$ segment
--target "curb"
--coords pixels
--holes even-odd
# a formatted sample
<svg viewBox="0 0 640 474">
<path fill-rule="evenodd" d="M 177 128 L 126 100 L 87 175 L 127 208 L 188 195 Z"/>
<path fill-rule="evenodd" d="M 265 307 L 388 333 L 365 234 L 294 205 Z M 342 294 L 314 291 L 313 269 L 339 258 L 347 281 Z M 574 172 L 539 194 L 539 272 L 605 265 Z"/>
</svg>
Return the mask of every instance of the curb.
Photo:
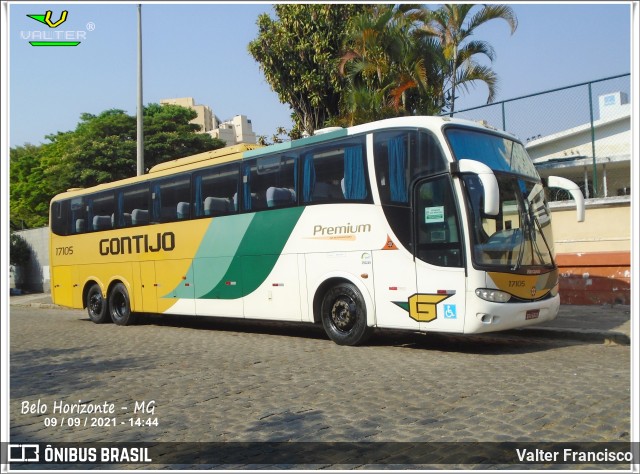
<svg viewBox="0 0 640 474">
<path fill-rule="evenodd" d="M 58 305 L 50 303 L 11 303 L 10 306 L 27 307 L 42 309 L 67 309 L 69 308 L 64 308 Z"/>
<path fill-rule="evenodd" d="M 572 339 L 581 341 L 598 343 L 606 345 L 619 345 L 630 346 L 630 337 L 626 334 L 614 331 L 589 330 L 591 329 L 537 327 L 539 328 L 526 328 L 513 330 L 513 333 L 523 336 L 529 336 L 549 338 L 568 339 Z"/>
</svg>

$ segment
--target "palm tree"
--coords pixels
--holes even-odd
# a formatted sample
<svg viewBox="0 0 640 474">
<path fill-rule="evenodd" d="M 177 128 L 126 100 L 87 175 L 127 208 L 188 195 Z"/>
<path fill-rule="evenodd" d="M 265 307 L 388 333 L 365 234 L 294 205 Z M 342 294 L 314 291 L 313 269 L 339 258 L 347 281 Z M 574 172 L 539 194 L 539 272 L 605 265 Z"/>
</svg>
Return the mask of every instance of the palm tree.
<svg viewBox="0 0 640 474">
<path fill-rule="evenodd" d="M 424 113 L 432 113 L 433 106 L 426 110 L 424 97 L 429 95 L 430 83 L 435 82 L 428 77 L 429 65 L 433 61 L 430 57 L 438 44 L 423 35 L 417 35 L 415 12 L 421 12 L 420 8 L 409 5 L 372 5 L 370 10 L 354 17 L 350 21 L 345 43 L 345 51 L 339 61 L 339 71 L 347 80 L 348 86 L 343 99 L 343 118 L 350 124 L 405 114 Z"/>
<path fill-rule="evenodd" d="M 482 81 L 488 86 L 489 92 L 487 103 L 493 102 L 497 89 L 497 77 L 494 71 L 489 67 L 480 65 L 473 59 L 476 55 L 481 54 L 489 58 L 491 62 L 495 59 L 495 53 L 491 45 L 485 41 L 469 40 L 477 27 L 493 19 L 502 19 L 508 22 L 512 35 L 517 27 L 517 18 L 511 7 L 504 5 L 483 5 L 481 9 L 470 18 L 467 18 L 475 4 L 445 4 L 435 11 L 424 9 L 422 32 L 429 36 L 435 37 L 439 42 L 442 50 L 445 82 L 443 86 L 441 100 L 442 104 L 448 106 L 451 115 L 455 109 L 456 89 L 460 86 L 468 90 L 469 85 L 475 81 Z"/>
<path fill-rule="evenodd" d="M 389 5 L 372 5 L 368 11 L 353 17 L 349 23 L 345 39 L 346 50 L 340 58 L 339 69 L 340 74 L 346 78 L 347 86 L 342 105 L 343 111 L 343 118 L 352 124 L 375 119 L 384 118 L 386 90 L 388 89 L 392 60 L 388 52 L 392 47 L 391 43 L 397 41 L 397 37 L 390 35 L 388 26 L 394 15 L 393 7 Z"/>
</svg>

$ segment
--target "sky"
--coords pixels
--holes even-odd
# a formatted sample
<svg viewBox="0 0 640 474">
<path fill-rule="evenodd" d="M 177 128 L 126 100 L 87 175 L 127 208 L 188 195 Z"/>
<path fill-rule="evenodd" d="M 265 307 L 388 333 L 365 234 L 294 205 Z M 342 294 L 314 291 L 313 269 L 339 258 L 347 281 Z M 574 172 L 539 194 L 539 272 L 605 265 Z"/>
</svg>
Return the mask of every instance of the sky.
<svg viewBox="0 0 640 474">
<path fill-rule="evenodd" d="M 3 67 L 8 67 L 9 147 L 47 143 L 46 135 L 75 129 L 82 113 L 96 114 L 114 107 L 135 115 L 137 98 L 137 4 L 117 3 L 9 3 L 8 8 L 8 57 L 2 57 Z M 269 3 L 233 4 L 209 3 L 172 4 L 168 3 L 142 3 L 143 104 L 159 102 L 162 98 L 193 97 L 197 104 L 208 105 L 220 119 L 225 120 L 237 115 L 246 115 L 252 122 L 254 133 L 271 137 L 278 126 L 292 127 L 289 106 L 281 103 L 264 78 L 258 64 L 248 53 L 247 44 L 257 36 L 256 20 L 262 12 L 275 16 Z M 477 29 L 474 38 L 488 41 L 495 48 L 496 58 L 491 65 L 500 78 L 496 102 L 556 88 L 631 72 L 630 53 L 631 3 L 559 3 L 511 4 L 520 24 L 512 36 L 505 21 L 494 20 Z M 29 44 L 29 35 L 42 30 L 80 32 L 81 44 L 75 47 L 34 47 Z M 478 85 L 462 95 L 455 105 L 457 110 L 482 105 L 487 101 L 486 86 Z M 43 13 L 52 9 L 51 21 L 59 20 L 62 10 L 68 10 L 66 23 L 53 30 L 26 15 Z"/>
</svg>

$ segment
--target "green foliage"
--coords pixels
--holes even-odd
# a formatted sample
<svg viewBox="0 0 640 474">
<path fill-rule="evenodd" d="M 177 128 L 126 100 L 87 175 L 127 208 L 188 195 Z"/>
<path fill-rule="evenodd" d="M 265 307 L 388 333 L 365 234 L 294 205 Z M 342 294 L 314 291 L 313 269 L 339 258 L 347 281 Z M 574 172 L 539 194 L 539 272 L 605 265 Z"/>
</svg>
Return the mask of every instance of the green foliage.
<svg viewBox="0 0 640 474">
<path fill-rule="evenodd" d="M 454 110 L 456 94 L 461 90 L 466 91 L 477 81 L 484 82 L 489 90 L 488 103 L 494 100 L 497 87 L 497 75 L 489 66 L 482 66 L 475 61 L 476 55 L 483 55 L 491 61 L 496 57 L 493 48 L 487 42 L 470 39 L 477 27 L 493 19 L 504 19 L 514 33 L 518 21 L 509 5 L 445 4 L 432 11 L 424 5 L 402 4 L 314 5 L 284 4 L 274 6 L 278 20 L 262 15 L 258 18 L 259 34 L 249 45 L 249 51 L 259 63 L 267 81 L 283 103 L 290 104 L 297 129 L 312 133 L 315 129 L 328 125 L 348 126 L 400 115 L 431 115 Z"/>
<path fill-rule="evenodd" d="M 277 126 L 275 133 L 271 137 L 271 141 L 269 141 L 268 137 L 264 135 L 259 135 L 257 138 L 257 144 L 264 146 L 280 143 L 287 141 L 296 140 L 302 138 L 303 136 L 299 129 L 295 127 L 290 130 L 286 130 L 286 128 L 281 126 Z"/>
<path fill-rule="evenodd" d="M 470 85 L 476 81 L 484 82 L 489 90 L 487 103 L 491 103 L 495 99 L 498 77 L 490 67 L 479 65 L 474 58 L 478 55 L 484 55 L 492 62 L 495 58 L 495 53 L 491 45 L 483 40 L 470 40 L 478 27 L 494 19 L 502 19 L 508 23 L 512 35 L 516 31 L 518 22 L 516 16 L 511 7 L 504 5 L 482 5 L 478 11 L 471 16 L 471 11 L 477 5 L 471 4 L 447 4 L 434 11 L 424 9 L 422 32 L 436 39 L 442 52 L 442 73 L 443 85 L 441 91 L 441 104 L 450 111 L 454 113 L 457 88 L 462 87 L 466 92 Z"/>
<path fill-rule="evenodd" d="M 74 131 L 62 132 L 47 136 L 49 143 L 39 146 L 27 145 L 10 149 L 10 213 L 12 222 L 23 222 L 26 227 L 47 226 L 49 201 L 57 193 L 76 187 L 88 187 L 136 175 L 136 118 L 127 114 L 122 110 L 112 109 L 96 115 L 84 113 Z M 208 135 L 196 133 L 200 126 L 188 123 L 198 115 L 194 110 L 174 105 L 149 104 L 144 111 L 145 167 L 149 168 L 162 162 L 223 147 L 223 142 Z"/>
<path fill-rule="evenodd" d="M 343 125 L 350 125 L 402 115 L 415 114 L 432 114 L 438 112 L 430 97 L 434 86 L 439 80 L 438 69 L 429 66 L 437 61 L 438 52 L 433 42 L 423 40 L 424 36 L 417 34 L 416 17 L 421 10 L 415 6 L 374 5 L 368 11 L 352 17 L 347 26 L 345 49 L 340 62 L 340 71 L 348 80 L 346 90 L 341 99 L 341 115 L 337 123 Z"/>
<path fill-rule="evenodd" d="M 337 61 L 340 56 L 346 25 L 350 17 L 366 9 L 366 5 L 348 4 L 276 4 L 274 8 L 277 18 L 273 19 L 267 14 L 260 15 L 257 22 L 259 29 L 258 37 L 249 44 L 248 49 L 250 53 L 259 64 L 267 81 L 283 103 L 289 104 L 293 112 L 292 116 L 298 133 L 305 131 L 311 134 L 317 129 L 323 127 L 327 121 L 339 114 L 339 104 L 344 82 L 337 69 Z"/>
<path fill-rule="evenodd" d="M 160 163 L 210 150 L 217 149 L 225 146 L 224 142 L 218 139 L 214 139 L 210 135 L 197 133 L 200 129 L 199 125 L 188 123 L 198 116 L 194 110 L 175 105 L 168 105 L 150 104 L 144 110 L 145 158 L 145 167 L 150 168 Z"/>
<path fill-rule="evenodd" d="M 21 224 L 25 227 L 37 227 L 46 225 L 48 218 L 48 206 L 50 198 L 54 193 L 52 184 L 45 175 L 45 170 L 41 163 L 42 146 L 26 145 L 22 147 L 11 148 L 10 153 L 10 183 L 9 187 L 10 209 L 10 218 L 12 222 Z"/>
<path fill-rule="evenodd" d="M 19 235 L 12 232 L 10 236 L 10 264 L 17 266 L 22 265 L 28 262 L 30 257 L 31 251 L 30 247 L 24 239 Z"/>
</svg>

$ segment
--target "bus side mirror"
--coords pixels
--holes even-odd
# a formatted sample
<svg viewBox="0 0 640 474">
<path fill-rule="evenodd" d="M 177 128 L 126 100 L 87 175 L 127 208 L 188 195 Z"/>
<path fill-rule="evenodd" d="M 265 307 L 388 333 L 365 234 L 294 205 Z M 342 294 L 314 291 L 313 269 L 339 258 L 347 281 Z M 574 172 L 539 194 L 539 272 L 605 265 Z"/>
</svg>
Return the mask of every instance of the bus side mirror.
<svg viewBox="0 0 640 474">
<path fill-rule="evenodd" d="M 547 179 L 547 186 L 551 188 L 558 188 L 563 189 L 569 192 L 576 203 L 577 219 L 578 222 L 583 222 L 585 218 L 585 207 L 583 194 L 577 184 L 565 178 L 554 176 L 549 176 Z"/>
<path fill-rule="evenodd" d="M 483 211 L 486 215 L 495 216 L 499 214 L 500 207 L 499 198 L 499 186 L 496 178 L 492 170 L 486 165 L 478 161 L 469 159 L 460 159 L 458 162 L 458 171 L 461 173 L 472 173 L 477 175 L 483 185 L 484 193 L 484 206 Z"/>
</svg>

